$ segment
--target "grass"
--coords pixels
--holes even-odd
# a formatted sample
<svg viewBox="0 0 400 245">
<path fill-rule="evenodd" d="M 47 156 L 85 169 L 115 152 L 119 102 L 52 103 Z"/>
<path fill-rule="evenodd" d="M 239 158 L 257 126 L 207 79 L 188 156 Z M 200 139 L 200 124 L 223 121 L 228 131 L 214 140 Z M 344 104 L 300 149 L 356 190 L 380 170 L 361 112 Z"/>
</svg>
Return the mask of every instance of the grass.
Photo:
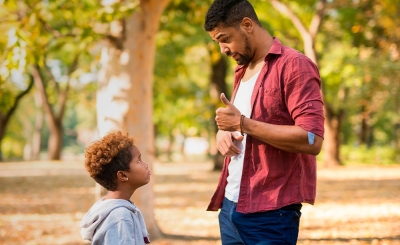
<svg viewBox="0 0 400 245">
<path fill-rule="evenodd" d="M 87 244 L 82 241 L 79 231 L 79 223 L 84 214 L 94 202 L 94 182 L 88 176 L 78 161 L 66 161 L 62 162 L 20 162 L 0 163 L 0 245 L 80 245 Z M 400 166 L 352 165 L 328 169 L 320 168 L 318 174 L 317 203 L 313 206 L 306 204 L 303 207 L 298 245 L 313 244 L 331 245 L 336 244 L 353 244 L 400 245 Z M 152 245 L 196 245 L 220 244 L 217 212 L 206 212 L 205 209 L 216 185 L 220 173 L 211 171 L 212 167 L 211 162 L 200 162 L 186 163 L 155 163 L 152 171 L 155 175 L 155 216 L 159 226 L 166 235 L 164 238 L 152 241 Z"/>
</svg>

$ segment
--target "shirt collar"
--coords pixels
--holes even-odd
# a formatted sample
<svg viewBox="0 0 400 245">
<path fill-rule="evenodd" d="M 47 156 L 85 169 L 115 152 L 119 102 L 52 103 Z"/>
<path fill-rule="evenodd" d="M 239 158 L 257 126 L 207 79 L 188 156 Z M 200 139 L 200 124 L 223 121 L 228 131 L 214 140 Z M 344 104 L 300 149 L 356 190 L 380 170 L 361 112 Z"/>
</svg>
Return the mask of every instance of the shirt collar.
<svg viewBox="0 0 400 245">
<path fill-rule="evenodd" d="M 273 42 L 271 47 L 270 50 L 266 57 L 268 56 L 268 54 L 281 54 L 282 52 L 282 46 L 283 46 L 281 42 L 277 39 L 279 38 L 273 37 Z"/>
</svg>

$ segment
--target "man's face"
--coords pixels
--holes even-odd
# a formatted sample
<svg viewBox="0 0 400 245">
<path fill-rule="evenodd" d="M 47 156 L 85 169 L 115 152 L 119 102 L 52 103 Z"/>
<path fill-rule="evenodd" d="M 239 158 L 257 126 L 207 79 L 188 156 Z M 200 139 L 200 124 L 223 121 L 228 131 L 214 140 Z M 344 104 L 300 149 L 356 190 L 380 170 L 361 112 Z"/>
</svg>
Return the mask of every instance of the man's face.
<svg viewBox="0 0 400 245">
<path fill-rule="evenodd" d="M 217 26 L 214 30 L 210 31 L 209 34 L 213 40 L 219 43 L 220 48 L 221 52 L 232 58 L 236 61 L 238 65 L 245 65 L 251 62 L 253 55 L 250 41 L 246 35 L 241 29 L 237 29 L 233 27 L 223 27 Z"/>
</svg>

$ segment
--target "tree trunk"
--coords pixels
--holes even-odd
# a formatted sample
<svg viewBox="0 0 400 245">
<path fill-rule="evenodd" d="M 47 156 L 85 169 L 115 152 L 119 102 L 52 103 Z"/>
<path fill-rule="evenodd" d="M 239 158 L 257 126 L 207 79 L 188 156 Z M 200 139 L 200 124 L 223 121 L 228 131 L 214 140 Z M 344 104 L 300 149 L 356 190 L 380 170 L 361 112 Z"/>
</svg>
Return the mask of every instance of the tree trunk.
<svg viewBox="0 0 400 245">
<path fill-rule="evenodd" d="M 47 121 L 49 125 L 50 131 L 50 135 L 48 141 L 48 158 L 51 160 L 59 160 L 61 159 L 62 141 L 63 131 L 62 124 L 61 120 L 57 119 L 55 120 L 51 118 L 48 118 Z"/>
<path fill-rule="evenodd" d="M 41 139 L 41 133 L 42 131 L 44 118 L 42 108 L 43 104 L 39 92 L 35 92 L 35 101 L 37 109 L 36 116 L 34 131 L 32 139 L 32 160 L 38 160 L 40 159 Z"/>
<path fill-rule="evenodd" d="M 226 77 L 228 70 L 228 63 L 226 57 L 220 53 L 218 49 L 210 49 L 211 64 L 210 87 L 210 94 L 212 105 L 213 116 L 210 123 L 211 126 L 209 132 L 210 137 L 209 144 L 209 151 L 213 161 L 213 170 L 217 171 L 222 169 L 224 161 L 224 157 L 218 152 L 215 138 L 218 131 L 215 121 L 216 112 L 217 108 L 220 103 L 220 94 L 223 93 L 228 97 L 229 97 L 227 89 Z"/>
<path fill-rule="evenodd" d="M 324 166 L 328 167 L 332 167 L 341 165 L 340 157 L 340 140 L 339 133 L 342 119 L 341 118 L 342 116 L 335 115 L 329 105 L 325 104 L 325 108 L 324 112 L 325 118 L 324 152 Z M 343 112 L 340 113 L 343 114 Z"/>
<path fill-rule="evenodd" d="M 5 126 L 7 126 L 3 123 L 0 123 L 0 161 L 4 160 L 3 159 L 2 146 L 2 140 L 5 134 Z"/>
<path fill-rule="evenodd" d="M 59 105 L 60 109 L 57 116 L 54 112 L 52 106 L 48 100 L 48 96 L 46 92 L 46 88 L 44 78 L 41 73 L 41 69 L 39 65 L 35 65 L 32 69 L 32 75 L 35 82 L 36 87 L 41 95 L 41 100 L 43 104 L 45 113 L 45 117 L 50 130 L 50 136 L 48 142 L 48 160 L 61 160 L 62 142 L 62 120 L 64 113 L 68 90 L 68 85 L 62 94 L 58 94 L 59 98 L 62 98 Z"/>
<path fill-rule="evenodd" d="M 111 130 L 120 130 L 128 133 L 135 138 L 135 144 L 141 152 L 142 158 L 148 164 L 150 169 L 153 170 L 154 155 L 155 149 L 152 117 L 153 111 L 152 94 L 153 73 L 155 53 L 155 37 L 158 30 L 160 16 L 169 0 L 141 0 L 140 9 L 127 19 L 112 23 L 110 41 L 107 47 L 103 48 L 101 61 L 102 65 L 99 75 L 99 86 L 97 96 L 97 107 L 99 134 L 103 136 Z M 153 192 L 154 174 L 153 181 L 136 191 L 133 198 L 143 213 L 149 233 L 153 239 L 160 237 L 161 233 L 154 216 L 154 199 Z"/>
<path fill-rule="evenodd" d="M 367 113 L 365 110 L 365 106 L 363 105 L 362 104 L 360 113 L 359 113 L 362 118 L 361 119 L 360 126 L 361 124 L 359 135 L 359 145 L 366 144 L 367 140 L 367 133 L 368 127 L 367 118 Z"/>
<path fill-rule="evenodd" d="M 32 87 L 33 87 L 34 81 L 32 77 L 31 76 L 27 87 L 27 88 L 19 93 L 15 98 L 13 103 L 10 108 L 9 108 L 4 115 L 1 111 L 0 114 L 0 161 L 2 161 L 2 151 L 1 147 L 2 143 L 2 140 L 5 134 L 7 125 L 8 125 L 9 121 L 16 110 L 22 98 L 27 94 L 28 94 Z"/>
<path fill-rule="evenodd" d="M 400 101 L 399 97 L 400 97 L 398 92 L 397 91 L 394 95 L 394 97 L 395 103 L 394 101 L 395 109 L 395 115 L 393 129 L 393 140 L 395 148 L 399 150 L 396 152 L 400 152 Z"/>
</svg>

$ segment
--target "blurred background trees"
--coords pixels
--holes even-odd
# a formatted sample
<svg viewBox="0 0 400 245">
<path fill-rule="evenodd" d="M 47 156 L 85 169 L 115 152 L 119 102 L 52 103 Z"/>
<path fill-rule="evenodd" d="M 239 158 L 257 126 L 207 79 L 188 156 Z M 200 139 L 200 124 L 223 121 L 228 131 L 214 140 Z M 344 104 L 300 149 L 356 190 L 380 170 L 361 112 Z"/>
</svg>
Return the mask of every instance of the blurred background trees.
<svg viewBox="0 0 400 245">
<path fill-rule="evenodd" d="M 101 59 L 104 55 L 104 48 L 112 42 L 117 51 L 125 40 L 127 45 L 133 45 L 141 35 L 137 34 L 130 39 L 123 39 L 118 45 L 118 38 L 112 30 L 117 30 L 136 13 L 143 11 L 140 2 L 105 4 L 92 0 L 77 1 L 5 0 L 0 2 L 0 29 L 3 34 L 0 38 L 0 151 L 3 160 L 66 159 L 81 155 L 85 146 L 100 135 L 97 118 L 101 116 L 96 109 L 97 97 L 101 87 L 102 67 Z M 325 105 L 327 134 L 319 161 L 327 165 L 345 164 L 351 162 L 366 162 L 388 164 L 400 161 L 400 86 L 399 37 L 400 19 L 398 15 L 400 2 L 387 0 L 321 1 L 273 0 L 252 1 L 264 27 L 286 45 L 293 47 L 309 55 L 311 48 L 315 54 L 314 59 L 320 68 Z M 185 142 L 194 137 L 203 139 L 208 147 L 200 158 L 213 160 L 216 169 L 220 168 L 221 158 L 215 148 L 215 131 L 214 114 L 217 107 L 221 106 L 218 97 L 222 91 L 230 97 L 235 63 L 220 54 L 217 46 L 203 29 L 204 16 L 212 0 L 203 1 L 171 0 L 160 13 L 154 38 L 154 67 L 149 77 L 142 81 L 150 90 L 152 100 L 140 101 L 140 90 L 134 89 L 138 94 L 129 94 L 132 99 L 138 99 L 137 105 L 144 105 L 152 115 L 147 115 L 145 124 L 149 126 L 154 141 L 149 141 L 154 148 L 154 156 L 161 161 L 180 161 L 191 158 L 186 154 Z M 147 62 L 146 53 L 135 58 L 132 62 Z M 127 111 L 133 121 L 142 119 L 136 113 Z M 139 48 L 132 51 L 132 55 L 139 54 Z M 316 16 L 320 21 L 316 29 Z"/>
<path fill-rule="evenodd" d="M 132 1 L 62 0 L 2 0 L 0 4 L 0 93 L 0 159 L 4 161 L 48 159 L 52 160 L 81 159 L 86 146 L 109 130 L 117 129 L 133 134 L 146 162 L 151 165 L 155 159 L 162 162 L 177 161 L 213 161 L 215 170 L 222 168 L 223 159 L 215 147 L 215 110 L 220 106 L 219 95 L 224 92 L 230 99 L 235 62 L 220 54 L 218 46 L 203 29 L 204 16 L 212 0 L 142 0 Z M 324 148 L 317 160 L 326 166 L 354 163 L 392 164 L 400 162 L 400 36 L 400 2 L 391 0 L 355 0 L 351 1 L 299 0 L 262 0 L 252 1 L 264 27 L 286 45 L 302 51 L 317 63 L 320 69 L 325 107 L 326 125 Z M 136 195 L 152 235 L 157 238 L 160 232 L 154 220 L 152 186 Z"/>
<path fill-rule="evenodd" d="M 25 160 L 38 158 L 38 148 L 41 144 L 41 137 L 44 133 L 43 114 L 46 121 L 46 149 L 49 159 L 60 160 L 63 146 L 63 137 L 69 133 L 64 126 L 67 105 L 72 94 L 79 91 L 79 79 L 82 74 L 89 72 L 88 67 L 93 61 L 93 56 L 89 51 L 89 47 L 94 45 L 99 38 L 97 34 L 93 31 L 95 23 L 91 18 L 98 7 L 94 1 L 5 1 L 1 9 L 1 28 L 4 34 L 2 40 L 1 79 L 4 85 L 4 91 L 10 91 L 14 87 L 23 86 L 30 81 L 34 81 L 35 87 L 30 95 L 35 98 L 26 98 L 30 102 L 20 106 L 20 113 L 28 117 L 15 123 L 21 123 L 26 131 L 22 141 L 14 142 L 15 138 L 11 136 L 10 140 L 17 146 L 2 151 L 9 157 L 21 157 L 24 153 L 21 149 L 25 149 Z M 1 100 L 11 104 L 15 103 L 13 98 L 8 96 L 2 96 Z M 10 124 L 6 122 L 1 125 L 6 128 Z M 30 121 L 34 124 L 28 125 L 25 121 Z M 8 141 L 6 133 L 5 146 Z M 26 114 L 28 110 L 32 114 Z"/>
</svg>

